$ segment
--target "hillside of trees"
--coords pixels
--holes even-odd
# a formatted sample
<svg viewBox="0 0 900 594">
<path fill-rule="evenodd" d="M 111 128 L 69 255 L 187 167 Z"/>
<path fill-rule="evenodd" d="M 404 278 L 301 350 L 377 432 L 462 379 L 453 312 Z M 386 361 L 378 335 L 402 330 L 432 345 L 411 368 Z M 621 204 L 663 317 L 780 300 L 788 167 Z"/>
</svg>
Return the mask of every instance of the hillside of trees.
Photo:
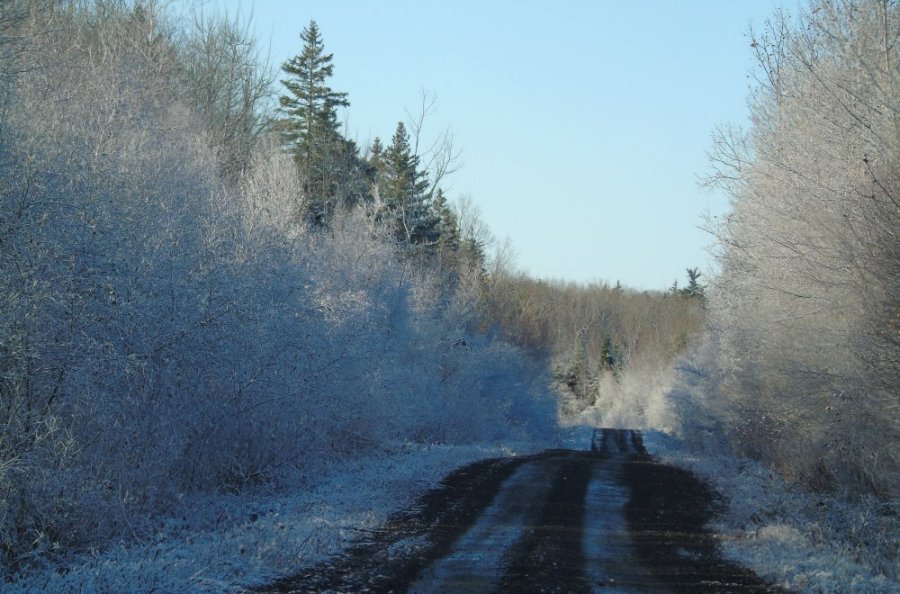
<svg viewBox="0 0 900 594">
<path fill-rule="evenodd" d="M 408 444 L 546 439 L 555 435 L 557 405 L 545 373 L 520 349 L 485 332 L 481 305 L 485 263 L 483 250 L 457 221 L 439 187 L 450 166 L 449 153 L 417 154 L 415 125 L 399 124 L 388 146 L 362 150 L 341 134 L 336 110 L 350 99 L 328 86 L 332 65 L 314 22 L 303 31 L 298 56 L 281 70 L 282 85 L 261 66 L 246 25 L 225 19 L 199 17 L 185 25 L 153 2 L 18 0 L 0 4 L 0 387 L 0 557 L 4 574 L 69 554 L 152 534 L 152 518 L 176 510 L 181 497 L 193 493 L 237 493 L 250 488 L 304 488 L 327 464 Z M 280 109 L 270 110 L 271 97 L 280 97 Z"/>
<path fill-rule="evenodd" d="M 709 223 L 718 240 L 721 271 L 707 292 L 711 327 L 705 360 L 697 373 L 709 374 L 700 399 L 682 403 L 682 413 L 698 439 L 712 431 L 740 453 L 767 462 L 788 479 L 805 486 L 854 497 L 875 495 L 889 502 L 900 490 L 900 207 L 900 4 L 884 0 L 844 0 L 837 2 L 815 1 L 795 20 L 781 12 L 753 35 L 751 46 L 756 58 L 755 85 L 750 104 L 753 124 L 747 131 L 725 126 L 717 131 L 711 157 L 716 168 L 710 183 L 726 190 L 732 198 L 732 213 Z"/>
</svg>

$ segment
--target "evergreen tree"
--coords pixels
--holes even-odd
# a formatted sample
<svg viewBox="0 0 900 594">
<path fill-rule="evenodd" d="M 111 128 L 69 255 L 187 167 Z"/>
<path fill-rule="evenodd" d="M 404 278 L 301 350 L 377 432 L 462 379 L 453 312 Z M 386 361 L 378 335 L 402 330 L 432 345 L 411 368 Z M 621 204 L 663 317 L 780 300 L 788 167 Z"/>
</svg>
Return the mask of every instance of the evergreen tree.
<svg viewBox="0 0 900 594">
<path fill-rule="evenodd" d="M 587 358 L 586 347 L 583 342 L 578 348 L 576 352 L 574 361 L 565 377 L 565 383 L 573 393 L 579 398 L 585 398 L 588 390 Z"/>
<path fill-rule="evenodd" d="M 380 188 L 385 164 L 384 159 L 384 147 L 380 138 L 376 136 L 371 146 L 366 157 L 366 177 L 369 187 L 368 193 L 380 210 L 382 206 L 382 201 Z"/>
<path fill-rule="evenodd" d="M 411 244 L 434 244 L 439 237 L 440 216 L 435 212 L 429 192 L 429 183 L 426 172 L 419 170 L 419 157 L 412 151 L 405 125 L 400 121 L 393 136 L 391 145 L 379 155 L 381 167 L 377 175 L 377 191 L 382 203 L 381 219 L 391 221 L 397 240 Z"/>
<path fill-rule="evenodd" d="M 698 281 L 701 274 L 697 268 L 688 268 L 687 273 L 689 281 L 687 286 L 682 290 L 682 294 L 688 297 L 698 297 L 702 298 L 704 295 L 704 288 Z"/>
<path fill-rule="evenodd" d="M 278 98 L 284 118 L 277 123 L 286 149 L 293 155 L 302 174 L 307 201 L 307 217 L 319 224 L 326 224 L 330 219 L 337 203 L 353 203 L 360 199 L 361 164 L 356 145 L 341 136 L 337 108 L 350 106 L 346 93 L 334 91 L 327 83 L 333 73 L 332 54 L 326 54 L 319 29 L 314 20 L 299 35 L 305 46 L 300 54 L 282 64 L 282 70 L 288 76 L 281 81 L 287 92 Z"/>
<path fill-rule="evenodd" d="M 439 236 L 438 242 L 441 246 L 455 251 L 460 248 L 461 242 L 459 228 L 459 224 L 456 216 L 445 197 L 443 190 L 439 188 L 434 199 L 433 206 L 434 211 L 438 218 L 438 224 L 437 229 Z"/>
<path fill-rule="evenodd" d="M 603 342 L 601 350 L 600 363 L 601 371 L 611 371 L 615 374 L 617 374 L 622 365 L 622 359 L 620 354 L 610 336 L 606 336 Z"/>
<path fill-rule="evenodd" d="M 376 137 L 371 145 L 367 161 L 369 166 L 376 172 L 380 171 L 384 165 L 384 147 L 379 137 Z"/>
</svg>

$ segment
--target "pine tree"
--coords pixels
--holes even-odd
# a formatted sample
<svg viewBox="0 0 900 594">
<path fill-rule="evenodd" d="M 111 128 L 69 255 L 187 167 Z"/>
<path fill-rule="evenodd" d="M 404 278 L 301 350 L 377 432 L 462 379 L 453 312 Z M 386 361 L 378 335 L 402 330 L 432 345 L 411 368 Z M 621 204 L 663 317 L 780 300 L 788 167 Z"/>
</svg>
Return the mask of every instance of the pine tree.
<svg viewBox="0 0 900 594">
<path fill-rule="evenodd" d="M 380 189 L 385 162 L 384 161 L 384 147 L 380 138 L 376 137 L 369 149 L 366 158 L 366 178 L 369 187 L 368 192 L 377 208 L 381 208 L 382 202 Z"/>
<path fill-rule="evenodd" d="M 379 137 L 376 137 L 371 145 L 367 161 L 369 166 L 377 172 L 383 168 L 384 162 L 384 148 L 382 142 Z"/>
<path fill-rule="evenodd" d="M 361 172 L 361 165 L 356 145 L 341 136 L 337 108 L 350 106 L 346 93 L 334 91 L 326 84 L 333 73 L 332 54 L 325 54 L 322 37 L 315 21 L 311 21 L 299 36 L 304 43 L 303 52 L 281 65 L 287 77 L 281 81 L 288 92 L 280 96 L 279 101 L 284 118 L 278 122 L 285 148 L 293 155 L 303 176 L 307 202 L 307 214 L 311 220 L 319 224 L 326 224 L 330 219 L 337 203 L 353 202 L 359 200 L 359 179 Z"/>
<path fill-rule="evenodd" d="M 566 384 L 575 396 L 582 399 L 586 397 L 588 388 L 587 365 L 587 359 L 586 346 L 582 343 L 577 349 L 574 360 L 568 372 L 565 377 Z"/>
<path fill-rule="evenodd" d="M 606 336 L 601 347 L 600 364 L 601 372 L 611 371 L 616 375 L 622 364 L 621 356 L 612 339 L 610 336 Z"/>
</svg>

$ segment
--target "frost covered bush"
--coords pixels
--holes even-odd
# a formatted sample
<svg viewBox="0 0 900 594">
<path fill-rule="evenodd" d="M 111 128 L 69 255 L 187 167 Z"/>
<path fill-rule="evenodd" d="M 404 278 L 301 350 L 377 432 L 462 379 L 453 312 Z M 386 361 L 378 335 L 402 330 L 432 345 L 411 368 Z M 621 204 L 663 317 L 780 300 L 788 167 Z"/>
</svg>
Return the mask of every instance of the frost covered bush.
<svg viewBox="0 0 900 594">
<path fill-rule="evenodd" d="M 593 404 L 582 411 L 578 417 L 588 424 L 597 427 L 611 427 L 641 429 L 655 429 L 667 432 L 678 432 L 681 424 L 669 395 L 670 390 L 676 379 L 676 374 L 671 357 L 654 356 L 650 354 L 630 363 L 620 373 L 602 373 L 592 387 L 594 398 Z"/>
<path fill-rule="evenodd" d="M 184 495 L 303 484 L 329 463 L 410 441 L 455 443 L 542 436 L 552 431 L 556 410 L 539 373 L 517 349 L 479 334 L 472 285 L 452 280 L 471 273 L 443 274 L 436 263 L 407 257 L 363 212 L 344 213 L 329 230 L 306 230 L 297 216 L 304 199 L 291 161 L 260 141 L 244 162 L 249 135 L 230 151 L 209 105 L 202 114 L 184 80 L 176 33 L 152 4 L 107 2 L 56 4 L 18 2 L 15 22 L 0 11 L 0 25 L 14 27 L 29 44 L 26 52 L 3 52 L 4 102 L 0 123 L 0 442 L 0 557 L 5 572 L 73 551 L 146 534 L 155 516 L 170 510 Z"/>
</svg>

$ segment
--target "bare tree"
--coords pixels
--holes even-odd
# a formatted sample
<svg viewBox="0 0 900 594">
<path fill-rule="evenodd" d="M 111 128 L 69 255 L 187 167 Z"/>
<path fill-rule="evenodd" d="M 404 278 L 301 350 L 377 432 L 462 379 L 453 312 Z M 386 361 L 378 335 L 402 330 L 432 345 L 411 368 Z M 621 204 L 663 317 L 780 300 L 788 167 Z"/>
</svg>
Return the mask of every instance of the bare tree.
<svg viewBox="0 0 900 594">
<path fill-rule="evenodd" d="M 446 177 L 456 171 L 460 164 L 460 154 L 454 143 L 454 138 L 452 132 L 449 128 L 442 131 L 428 144 L 425 138 L 425 125 L 429 117 L 435 113 L 437 100 L 434 95 L 422 90 L 420 94 L 420 102 L 417 111 L 406 110 L 410 134 L 412 153 L 416 156 L 423 171 L 427 173 L 430 186 L 426 195 L 433 196 Z"/>
<path fill-rule="evenodd" d="M 242 19 L 240 15 L 217 14 L 207 15 L 202 12 L 196 12 L 190 29 L 185 32 L 180 48 L 187 99 L 203 118 L 210 141 L 220 152 L 221 168 L 229 178 L 234 179 L 248 167 L 252 151 L 271 118 L 268 105 L 274 74 L 269 67 L 261 66 L 268 61 L 268 56 L 260 56 L 251 31 L 251 18 Z"/>
</svg>

